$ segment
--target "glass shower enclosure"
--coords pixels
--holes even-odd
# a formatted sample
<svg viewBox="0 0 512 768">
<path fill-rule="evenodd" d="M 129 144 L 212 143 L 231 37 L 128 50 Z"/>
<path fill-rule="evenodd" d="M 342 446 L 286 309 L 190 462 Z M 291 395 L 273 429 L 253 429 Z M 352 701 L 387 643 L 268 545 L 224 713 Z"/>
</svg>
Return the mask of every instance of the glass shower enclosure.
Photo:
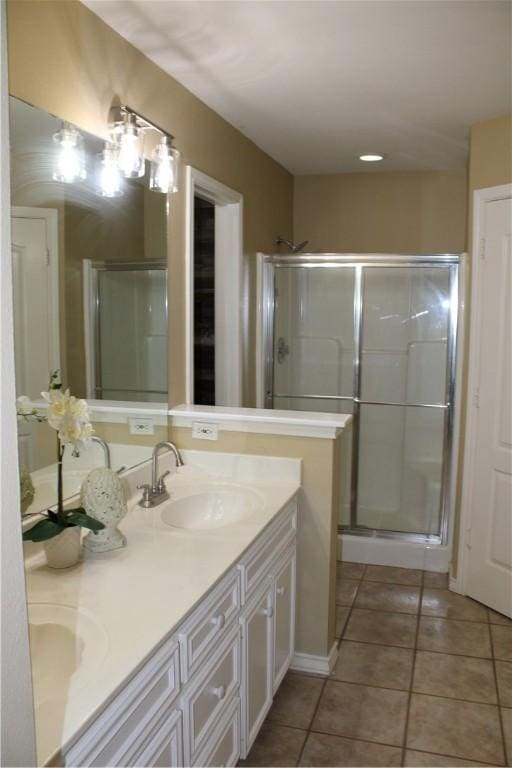
<svg viewBox="0 0 512 768">
<path fill-rule="evenodd" d="M 262 288 L 265 407 L 353 414 L 351 476 L 344 482 L 339 521 L 341 530 L 356 534 L 397 536 L 439 543 L 446 541 L 453 417 L 458 300 L 459 255 L 408 256 L 384 255 L 307 254 L 298 256 L 262 256 Z"/>
<path fill-rule="evenodd" d="M 167 266 L 165 262 L 149 261 L 119 263 L 115 262 L 95 262 L 84 260 L 85 307 L 87 396 L 96 399 L 147 402 L 167 402 Z"/>
</svg>

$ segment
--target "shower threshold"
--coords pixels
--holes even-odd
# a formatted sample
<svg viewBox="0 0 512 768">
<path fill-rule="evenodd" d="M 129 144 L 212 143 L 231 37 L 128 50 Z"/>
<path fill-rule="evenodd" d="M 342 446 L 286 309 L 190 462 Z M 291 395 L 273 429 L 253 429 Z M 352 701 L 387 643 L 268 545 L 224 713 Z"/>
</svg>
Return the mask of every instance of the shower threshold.
<svg viewBox="0 0 512 768">
<path fill-rule="evenodd" d="M 365 534 L 344 529 L 338 534 L 337 553 L 338 560 L 376 565 L 400 567 L 445 573 L 449 572 L 451 555 L 449 545 L 441 543 L 440 537 L 415 536 L 407 535 L 393 536 L 385 535 L 385 532 L 375 531 Z"/>
<path fill-rule="evenodd" d="M 368 538 L 378 538 L 404 541 L 432 545 L 430 544 L 438 545 L 442 543 L 442 539 L 440 535 L 436 534 L 428 534 L 390 530 L 363 527 L 353 528 L 346 526 L 338 526 L 338 533 L 346 536 L 346 534 Z"/>
</svg>

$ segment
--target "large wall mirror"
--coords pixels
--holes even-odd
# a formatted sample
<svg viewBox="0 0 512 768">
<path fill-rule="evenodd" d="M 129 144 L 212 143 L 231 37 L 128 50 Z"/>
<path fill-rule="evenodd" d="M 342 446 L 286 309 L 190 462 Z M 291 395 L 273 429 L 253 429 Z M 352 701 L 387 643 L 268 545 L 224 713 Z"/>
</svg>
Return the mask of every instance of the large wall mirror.
<svg viewBox="0 0 512 768">
<path fill-rule="evenodd" d="M 167 404 L 167 196 L 149 189 L 146 177 L 120 180 L 118 188 L 105 192 L 104 140 L 81 131 L 84 168 L 75 173 L 74 181 L 54 180 L 66 148 L 53 138 L 64 127 L 61 120 L 11 96 L 10 103 L 11 182 L 16 374 L 17 396 L 25 395 L 36 403 L 48 386 L 50 371 L 60 369 L 63 384 L 77 397 L 86 398 L 89 403 L 121 401 Z M 54 438 L 49 444 L 47 424 L 43 429 L 20 419 L 20 459 L 31 473 L 55 462 Z"/>
</svg>

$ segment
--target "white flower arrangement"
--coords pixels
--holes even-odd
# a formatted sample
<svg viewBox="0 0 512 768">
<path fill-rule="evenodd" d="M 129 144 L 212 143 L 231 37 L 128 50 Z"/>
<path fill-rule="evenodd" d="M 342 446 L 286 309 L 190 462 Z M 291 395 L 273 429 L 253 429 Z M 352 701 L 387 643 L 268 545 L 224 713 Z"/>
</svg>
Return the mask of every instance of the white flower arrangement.
<svg viewBox="0 0 512 768">
<path fill-rule="evenodd" d="M 90 421 L 89 409 L 85 400 L 72 397 L 68 388 L 64 393 L 59 389 L 50 389 L 50 391 L 41 393 L 42 397 L 48 404 L 47 419 L 49 425 L 57 431 L 61 445 L 72 444 L 76 450 L 83 449 L 94 431 Z"/>
<path fill-rule="evenodd" d="M 62 391 L 58 371 L 53 371 L 50 376 L 49 391 L 40 393 L 48 405 L 46 419 L 49 425 L 57 431 L 58 485 L 57 507 L 55 511 L 49 509 L 44 513 L 44 518 L 23 533 L 23 540 L 40 541 L 57 536 L 68 527 L 81 526 L 96 531 L 104 529 L 104 524 L 87 515 L 83 508 L 64 510 L 63 495 L 62 463 L 65 445 L 72 444 L 75 451 L 82 450 L 93 433 L 88 406 L 85 400 L 71 396 L 69 389 Z M 33 417 L 41 421 L 41 419 L 27 396 L 22 396 L 17 399 L 17 413 L 26 418 Z"/>
<path fill-rule="evenodd" d="M 16 400 L 16 410 L 17 416 L 27 421 L 31 418 L 41 422 L 47 420 L 44 415 L 39 413 L 37 409 L 26 395 L 21 395 Z"/>
</svg>

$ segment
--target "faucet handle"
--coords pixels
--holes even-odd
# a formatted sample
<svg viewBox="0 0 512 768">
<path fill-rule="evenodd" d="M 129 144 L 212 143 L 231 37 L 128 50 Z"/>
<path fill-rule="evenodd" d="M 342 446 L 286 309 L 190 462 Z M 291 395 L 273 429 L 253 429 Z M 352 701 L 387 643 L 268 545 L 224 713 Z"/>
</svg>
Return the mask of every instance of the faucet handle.
<svg viewBox="0 0 512 768">
<path fill-rule="evenodd" d="M 170 470 L 167 470 L 162 474 L 158 480 L 157 486 L 157 490 L 158 492 L 162 492 L 166 490 L 164 479 L 166 476 L 170 474 Z"/>
<path fill-rule="evenodd" d="M 142 483 L 144 484 L 137 485 L 136 488 L 143 491 L 141 501 L 144 502 L 149 502 L 151 497 L 151 488 L 150 484 L 146 483 Z"/>
</svg>

